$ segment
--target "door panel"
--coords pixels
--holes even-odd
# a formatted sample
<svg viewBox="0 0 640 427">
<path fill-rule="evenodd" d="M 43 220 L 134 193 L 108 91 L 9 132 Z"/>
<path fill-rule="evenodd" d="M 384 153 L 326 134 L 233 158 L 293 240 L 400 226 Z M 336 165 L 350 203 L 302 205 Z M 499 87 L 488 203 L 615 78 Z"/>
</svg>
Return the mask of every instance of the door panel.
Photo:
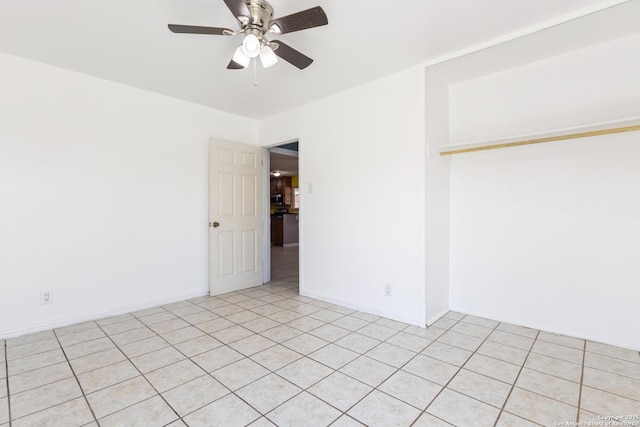
<svg viewBox="0 0 640 427">
<path fill-rule="evenodd" d="M 247 273 L 255 272 L 257 268 L 257 243 L 258 245 L 257 237 L 255 231 L 243 231 L 242 236 L 242 245 L 243 243 L 242 252 L 243 257 L 242 260 L 242 272 L 246 274 Z"/>
<path fill-rule="evenodd" d="M 218 243 L 219 273 L 218 272 L 219 277 L 224 277 L 233 276 L 235 272 L 234 261 L 234 255 L 235 251 L 234 244 L 234 232 L 220 232 L 218 238 Z"/>
<path fill-rule="evenodd" d="M 262 265 L 263 261 L 262 182 L 262 148 L 223 140 L 212 139 L 209 144 L 210 208 L 210 294 L 215 295 L 261 285 L 263 277 Z"/>
<path fill-rule="evenodd" d="M 230 173 L 218 173 L 219 190 L 217 203 L 218 215 L 220 218 L 225 217 L 233 217 L 234 201 L 234 193 L 233 184 L 234 176 Z"/>
<path fill-rule="evenodd" d="M 254 153 L 243 152 L 241 157 L 242 161 L 242 166 L 244 167 L 257 168 L 258 166 L 258 156 Z"/>
<path fill-rule="evenodd" d="M 242 217 L 258 217 L 256 202 L 258 198 L 259 190 L 257 183 L 257 178 L 254 176 L 243 175 L 241 178 L 242 180 Z"/>
</svg>

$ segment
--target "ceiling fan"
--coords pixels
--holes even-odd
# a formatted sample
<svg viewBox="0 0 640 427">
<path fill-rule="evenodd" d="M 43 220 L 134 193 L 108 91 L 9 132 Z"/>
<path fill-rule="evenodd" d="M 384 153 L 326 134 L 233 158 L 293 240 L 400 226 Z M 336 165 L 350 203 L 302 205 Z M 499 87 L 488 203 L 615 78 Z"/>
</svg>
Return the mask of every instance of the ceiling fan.
<svg viewBox="0 0 640 427">
<path fill-rule="evenodd" d="M 242 43 L 236 50 L 227 68 L 232 69 L 242 69 L 248 66 L 253 58 L 259 57 L 263 66 L 267 68 L 273 65 L 278 61 L 278 57 L 301 69 L 308 67 L 314 61 L 295 49 L 278 40 L 268 40 L 266 34 L 285 34 L 329 24 L 328 19 L 322 8 L 318 6 L 280 18 L 273 19 L 273 7 L 265 0 L 224 0 L 226 5 L 237 19 L 240 29 L 236 31 L 226 28 L 168 24 L 168 29 L 175 33 L 199 34 L 233 36 L 241 34 L 245 35 Z"/>
</svg>

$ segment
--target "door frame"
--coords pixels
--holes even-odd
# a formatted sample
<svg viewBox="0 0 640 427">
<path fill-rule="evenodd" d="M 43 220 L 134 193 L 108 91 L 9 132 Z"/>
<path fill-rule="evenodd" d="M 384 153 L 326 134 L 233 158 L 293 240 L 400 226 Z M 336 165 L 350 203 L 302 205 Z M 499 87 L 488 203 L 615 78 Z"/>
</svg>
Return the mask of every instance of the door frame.
<svg viewBox="0 0 640 427">
<path fill-rule="evenodd" d="M 271 229 L 270 206 L 270 149 L 266 147 L 263 150 L 263 216 L 263 283 L 265 284 L 271 282 Z"/>
<path fill-rule="evenodd" d="M 301 139 L 299 137 L 268 145 L 263 147 L 263 231 L 263 269 L 263 281 L 265 284 L 271 282 L 271 240 L 270 189 L 270 154 L 272 150 L 284 145 L 297 142 L 298 144 L 298 172 L 299 188 L 302 189 L 302 179 L 301 154 L 300 147 Z M 298 248 L 299 254 L 299 289 L 302 285 L 302 257 L 300 256 L 302 252 L 302 218 L 300 215 L 299 228 L 299 244 Z M 298 211 L 302 214 L 302 203 Z"/>
</svg>

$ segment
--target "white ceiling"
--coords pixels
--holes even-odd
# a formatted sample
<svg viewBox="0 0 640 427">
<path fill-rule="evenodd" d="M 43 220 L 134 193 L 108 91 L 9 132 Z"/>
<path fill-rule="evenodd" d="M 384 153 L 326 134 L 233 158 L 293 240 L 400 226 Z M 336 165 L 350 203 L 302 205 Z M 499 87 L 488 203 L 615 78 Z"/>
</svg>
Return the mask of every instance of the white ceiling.
<svg viewBox="0 0 640 427">
<path fill-rule="evenodd" d="M 281 40 L 316 60 L 303 72 L 283 61 L 268 70 L 258 67 L 258 86 L 254 88 L 251 70 L 232 71 L 225 69 L 240 37 L 173 34 L 167 28 L 168 23 L 236 28 L 236 20 L 221 0 L 0 0 L 0 51 L 170 96 L 251 118 L 263 118 L 364 83 L 429 60 L 548 20 L 599 4 L 615 3 L 610 0 L 406 0 L 401 2 L 374 0 L 270 0 L 277 18 L 318 5 L 323 7 L 330 19 L 327 26 L 279 36 Z"/>
</svg>

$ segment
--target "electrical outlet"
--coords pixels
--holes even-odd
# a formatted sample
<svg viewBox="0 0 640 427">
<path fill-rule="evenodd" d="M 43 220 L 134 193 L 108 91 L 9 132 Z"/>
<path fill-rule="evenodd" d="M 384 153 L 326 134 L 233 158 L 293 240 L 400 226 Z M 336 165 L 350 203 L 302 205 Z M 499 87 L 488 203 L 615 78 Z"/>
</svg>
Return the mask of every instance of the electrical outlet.
<svg viewBox="0 0 640 427">
<path fill-rule="evenodd" d="M 392 290 L 392 285 L 388 283 L 386 285 L 385 283 L 384 294 L 386 296 L 391 296 Z"/>
<path fill-rule="evenodd" d="M 40 297 L 40 301 L 42 305 L 52 303 L 52 292 L 49 290 L 44 290 L 46 291 L 42 291 Z"/>
</svg>

